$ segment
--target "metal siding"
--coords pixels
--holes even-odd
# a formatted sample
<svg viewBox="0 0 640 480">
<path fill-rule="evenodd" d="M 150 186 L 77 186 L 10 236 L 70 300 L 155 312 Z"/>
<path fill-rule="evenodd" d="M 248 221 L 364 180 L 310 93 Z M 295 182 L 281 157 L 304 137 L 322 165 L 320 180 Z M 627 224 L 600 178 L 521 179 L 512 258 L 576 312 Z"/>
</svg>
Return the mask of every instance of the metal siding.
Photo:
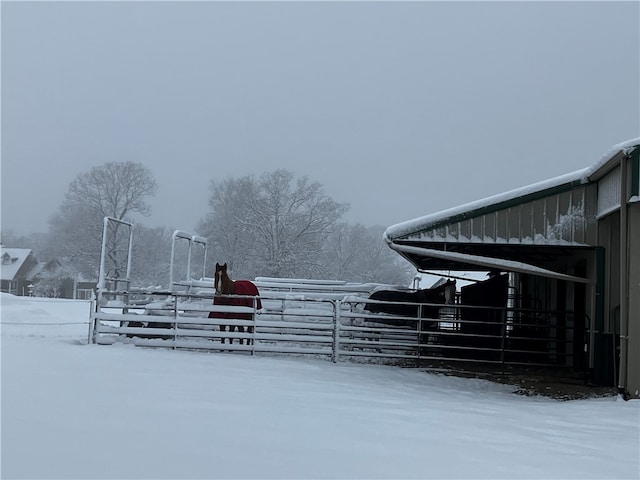
<svg viewBox="0 0 640 480">
<path fill-rule="evenodd" d="M 585 223 L 585 236 L 586 238 L 584 244 L 589 245 L 597 245 L 597 221 L 596 217 L 597 207 L 597 184 L 589 184 L 584 188 L 585 198 L 585 203 L 584 201 L 585 209 L 584 213 Z"/>
<path fill-rule="evenodd" d="M 597 212 L 598 217 L 601 217 L 619 208 L 620 207 L 621 189 L 621 172 L 620 167 L 617 167 L 602 178 L 598 183 Z"/>
<path fill-rule="evenodd" d="M 546 203 L 545 199 L 540 199 L 532 202 L 532 238 L 534 243 L 537 243 L 538 240 L 544 238 L 546 229 Z"/>
<path fill-rule="evenodd" d="M 456 222 L 451 224 L 447 226 L 448 236 L 450 238 L 454 238 L 459 241 L 459 223 Z"/>
<path fill-rule="evenodd" d="M 459 223 L 459 240 L 466 242 L 469 242 L 471 239 L 471 229 L 470 220 L 465 220 Z"/>
<path fill-rule="evenodd" d="M 496 243 L 506 243 L 508 236 L 508 212 L 504 210 L 495 212 L 496 218 Z"/>
<path fill-rule="evenodd" d="M 496 241 L 496 214 L 489 214 L 487 215 L 483 215 L 481 218 L 484 225 L 484 230 L 483 241 L 487 243 L 491 243 Z"/>
<path fill-rule="evenodd" d="M 570 200 L 570 192 L 564 192 L 558 196 L 559 202 L 558 212 L 559 212 L 557 227 L 557 233 L 560 241 L 564 241 L 571 242 L 571 226 L 573 221 L 572 210 L 572 206 Z"/>
<path fill-rule="evenodd" d="M 575 219 L 572 242 L 583 244 L 586 244 L 586 224 L 587 220 L 585 214 L 585 188 L 581 189 L 577 189 L 571 192 L 572 196 L 572 204 L 582 212 L 581 217 Z"/>
<path fill-rule="evenodd" d="M 451 243 L 476 243 L 544 245 L 578 245 L 593 246 L 596 239 L 596 225 L 595 216 L 596 206 L 591 204 L 596 202 L 595 184 L 581 186 L 572 190 L 559 192 L 542 199 L 537 199 L 518 205 L 512 205 L 502 210 L 493 211 L 467 219 L 460 219 L 406 236 L 406 240 L 443 241 Z"/>
<path fill-rule="evenodd" d="M 521 210 L 520 206 L 515 206 L 507 209 L 507 243 L 520 243 L 520 217 Z"/>
<path fill-rule="evenodd" d="M 640 399 L 640 203 L 629 204 L 628 221 L 629 228 L 627 241 L 628 245 L 628 261 L 629 265 L 628 276 L 628 308 L 627 312 L 629 318 L 627 360 L 627 390 L 632 397 Z"/>
<path fill-rule="evenodd" d="M 481 242 L 484 240 L 483 223 L 483 217 L 474 219 L 470 219 L 471 226 L 472 242 Z"/>
</svg>

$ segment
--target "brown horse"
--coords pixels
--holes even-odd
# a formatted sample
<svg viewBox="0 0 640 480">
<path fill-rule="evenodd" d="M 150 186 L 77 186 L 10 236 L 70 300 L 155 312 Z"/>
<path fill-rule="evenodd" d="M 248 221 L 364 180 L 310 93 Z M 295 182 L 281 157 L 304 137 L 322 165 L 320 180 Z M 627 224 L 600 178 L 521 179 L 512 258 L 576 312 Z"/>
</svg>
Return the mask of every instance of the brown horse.
<svg viewBox="0 0 640 480">
<path fill-rule="evenodd" d="M 247 280 L 242 280 L 234 281 L 228 276 L 226 263 L 221 265 L 217 263 L 214 278 L 215 292 L 213 305 L 225 305 L 254 307 L 254 301 L 252 297 L 256 297 L 256 309 L 261 309 L 262 306 L 257 287 L 251 282 Z M 209 312 L 209 318 L 220 318 L 248 320 L 254 320 L 254 313 Z M 233 325 L 220 325 L 220 331 L 225 333 L 228 326 L 230 333 L 236 329 L 243 334 L 245 330 L 243 326 Z M 254 326 L 248 326 L 246 331 L 250 334 L 254 332 Z M 233 344 L 233 339 L 229 337 L 229 343 Z M 223 337 L 220 342 L 225 344 L 225 338 Z M 252 340 L 248 339 L 246 344 L 251 344 Z M 240 339 L 240 344 L 244 343 L 243 339 Z"/>
<path fill-rule="evenodd" d="M 456 285 L 456 280 L 448 280 L 432 288 L 413 291 L 379 290 L 370 295 L 369 299 L 384 303 L 366 303 L 364 309 L 374 313 L 381 313 L 393 315 L 399 317 L 425 318 L 428 320 L 420 320 L 420 330 L 425 331 L 437 329 L 440 309 L 438 305 L 453 304 L 455 299 Z M 376 319 L 376 322 L 397 326 L 416 326 L 418 321 L 400 318 L 386 319 Z"/>
</svg>

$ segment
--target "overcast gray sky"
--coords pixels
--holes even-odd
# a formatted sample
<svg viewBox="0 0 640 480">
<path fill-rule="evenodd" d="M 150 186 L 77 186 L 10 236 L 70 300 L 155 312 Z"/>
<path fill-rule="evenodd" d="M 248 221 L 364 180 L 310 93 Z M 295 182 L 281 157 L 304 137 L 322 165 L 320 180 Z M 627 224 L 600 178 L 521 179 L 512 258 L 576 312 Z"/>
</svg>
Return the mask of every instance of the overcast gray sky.
<svg viewBox="0 0 640 480">
<path fill-rule="evenodd" d="M 57 210 L 71 181 L 80 173 L 110 161 L 135 161 L 150 167 L 160 185 L 151 217 L 141 221 L 148 226 L 169 226 L 191 231 L 206 213 L 209 181 L 284 168 L 322 183 L 330 197 L 352 205 L 345 221 L 387 226 L 593 165 L 614 144 L 640 135 L 640 4 L 636 2 L 193 2 L 1 2 L 2 49 L 2 228 L 19 233 L 46 232 L 48 217 Z"/>
</svg>

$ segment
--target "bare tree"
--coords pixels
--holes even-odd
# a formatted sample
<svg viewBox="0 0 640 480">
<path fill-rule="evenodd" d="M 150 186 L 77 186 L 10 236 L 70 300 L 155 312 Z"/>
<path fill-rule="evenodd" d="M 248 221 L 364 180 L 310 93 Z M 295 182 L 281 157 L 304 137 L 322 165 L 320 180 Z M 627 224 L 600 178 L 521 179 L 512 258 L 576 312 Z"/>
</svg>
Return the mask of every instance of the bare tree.
<svg viewBox="0 0 640 480">
<path fill-rule="evenodd" d="M 368 227 L 358 224 L 339 223 L 326 241 L 324 247 L 324 255 L 326 272 L 324 277 L 352 281 L 395 284 L 408 286 L 415 271 L 414 267 L 390 249 L 385 243 L 382 235 L 385 228 L 378 226 Z"/>
<path fill-rule="evenodd" d="M 154 195 L 157 189 L 157 184 L 150 170 L 142 165 L 134 162 L 110 162 L 102 166 L 92 168 L 89 172 L 79 174 L 70 184 L 64 200 L 58 212 L 49 220 L 51 237 L 56 239 L 59 254 L 71 259 L 80 271 L 86 275 L 93 277 L 97 276 L 103 225 L 103 218 L 107 216 L 122 220 L 129 220 L 133 214 L 149 215 L 150 207 L 146 202 L 146 198 Z M 114 271 L 110 275 L 121 276 L 123 268 L 117 254 L 121 247 L 118 239 L 122 237 L 117 231 L 110 237 L 114 239 L 107 247 L 107 255 L 111 258 Z"/>
<path fill-rule="evenodd" d="M 132 269 L 132 281 L 135 286 L 143 288 L 149 287 L 162 286 L 168 289 L 169 283 L 169 273 L 171 253 L 172 230 L 167 227 L 161 227 L 149 228 L 137 224 L 134 230 Z"/>
<path fill-rule="evenodd" d="M 256 271 L 255 264 L 259 262 L 260 254 L 256 249 L 256 235 L 248 221 L 251 215 L 246 197 L 256 195 L 257 186 L 253 177 L 245 177 L 237 179 L 228 179 L 218 182 L 211 180 L 209 203 L 210 211 L 197 227 L 198 233 L 208 238 L 210 250 L 209 257 L 227 262 L 232 272 L 239 273 L 243 275 L 251 275 Z"/>
<path fill-rule="evenodd" d="M 322 247 L 325 238 L 349 206 L 335 201 L 326 195 L 318 182 L 311 182 L 306 176 L 295 179 L 293 173 L 285 170 L 276 170 L 256 178 L 251 176 L 219 182 L 211 181 L 210 213 L 199 225 L 200 234 L 206 235 L 214 246 L 217 259 L 229 262 L 234 273 L 246 276 L 264 275 L 269 276 L 313 276 L 322 270 Z"/>
<path fill-rule="evenodd" d="M 360 224 L 352 225 L 338 221 L 348 207 L 336 202 L 324 194 L 322 186 L 304 177 L 296 179 L 290 171 L 276 170 L 256 178 L 252 176 L 210 182 L 210 212 L 197 228 L 200 233 L 208 238 L 213 251 L 210 258 L 228 262 L 234 274 L 247 277 L 264 276 L 321 278 L 408 285 L 414 271 L 410 264 L 388 248 L 382 237 L 384 227 L 366 227 Z"/>
<path fill-rule="evenodd" d="M 294 276 L 298 274 L 314 277 L 320 269 L 322 259 L 320 254 L 324 240 L 338 220 L 348 209 L 347 205 L 338 203 L 324 194 L 321 184 L 317 182 L 310 182 L 306 176 L 298 179 L 294 183 L 293 174 L 285 170 L 278 170 L 272 173 L 263 175 L 259 182 L 259 195 L 248 198 L 253 219 L 253 226 L 259 230 L 258 242 L 265 255 L 263 267 L 269 276 Z"/>
<path fill-rule="evenodd" d="M 157 185 L 150 170 L 139 163 L 129 162 L 110 162 L 102 166 L 95 167 L 88 172 L 77 176 L 71 183 L 65 198 L 65 204 L 84 206 L 101 218 L 108 216 L 121 220 L 126 219 L 129 214 L 136 213 L 144 215 L 150 214 L 150 206 L 144 202 L 147 196 L 152 196 L 156 193 Z"/>
</svg>

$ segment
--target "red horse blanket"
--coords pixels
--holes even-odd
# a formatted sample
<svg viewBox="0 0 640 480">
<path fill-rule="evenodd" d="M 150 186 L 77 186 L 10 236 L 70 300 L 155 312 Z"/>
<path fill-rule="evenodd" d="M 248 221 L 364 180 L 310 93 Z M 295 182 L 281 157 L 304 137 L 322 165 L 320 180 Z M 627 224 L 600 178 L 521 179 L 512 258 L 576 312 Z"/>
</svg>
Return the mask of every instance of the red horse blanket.
<svg viewBox="0 0 640 480">
<path fill-rule="evenodd" d="M 259 297 L 259 292 L 257 288 L 251 281 L 245 280 L 234 281 L 234 295 L 256 296 L 256 307 L 259 311 L 262 307 L 261 301 Z M 245 297 L 225 297 L 216 295 L 212 304 L 218 305 L 247 306 L 253 308 L 254 305 L 253 298 Z M 209 318 L 230 318 L 251 320 L 254 317 L 252 313 L 213 312 L 212 312 L 209 313 Z"/>
</svg>

